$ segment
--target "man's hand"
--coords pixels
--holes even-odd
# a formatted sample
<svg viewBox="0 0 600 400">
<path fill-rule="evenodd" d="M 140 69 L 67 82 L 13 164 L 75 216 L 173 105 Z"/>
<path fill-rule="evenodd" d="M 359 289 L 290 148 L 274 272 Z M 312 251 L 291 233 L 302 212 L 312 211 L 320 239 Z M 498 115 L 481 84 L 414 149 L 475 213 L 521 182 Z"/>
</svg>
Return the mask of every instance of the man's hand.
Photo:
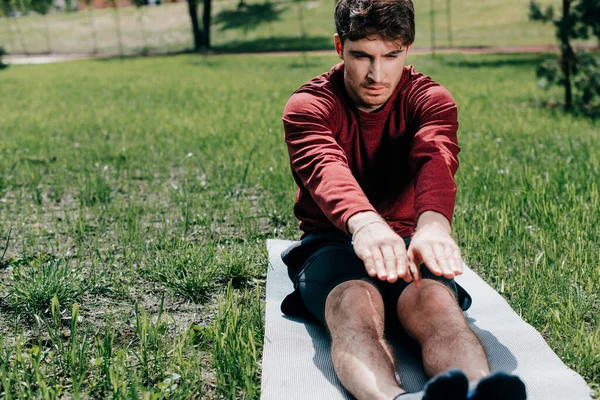
<svg viewBox="0 0 600 400">
<path fill-rule="evenodd" d="M 441 214 L 431 211 L 427 211 L 419 216 L 415 233 L 412 238 L 407 254 L 411 268 L 415 268 L 423 262 L 434 275 L 441 276 L 450 279 L 463 273 L 463 261 L 460 250 L 450 234 L 451 228 L 447 219 Z"/>
<path fill-rule="evenodd" d="M 371 212 L 357 213 L 348 220 L 348 227 L 350 232 L 353 236 L 353 243 L 354 249 L 357 255 L 364 263 L 369 276 L 373 277 L 377 276 L 381 280 L 386 280 L 391 283 L 395 282 L 399 278 L 408 283 L 414 279 L 411 275 L 410 267 L 405 244 L 402 238 L 393 231 L 386 222 L 378 214 Z"/>
</svg>

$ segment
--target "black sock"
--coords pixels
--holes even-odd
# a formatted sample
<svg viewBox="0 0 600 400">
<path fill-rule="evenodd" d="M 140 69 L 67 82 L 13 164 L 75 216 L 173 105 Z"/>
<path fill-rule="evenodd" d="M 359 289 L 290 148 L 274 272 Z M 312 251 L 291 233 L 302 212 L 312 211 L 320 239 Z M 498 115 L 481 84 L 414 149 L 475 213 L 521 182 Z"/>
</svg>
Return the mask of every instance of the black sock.
<svg viewBox="0 0 600 400">
<path fill-rule="evenodd" d="M 423 391 L 415 393 L 404 393 L 396 396 L 393 400 L 465 400 L 468 392 L 468 380 L 462 371 L 455 369 L 450 369 L 445 372 L 435 376 L 426 383 Z"/>
<path fill-rule="evenodd" d="M 468 390 L 468 380 L 462 371 L 455 369 L 450 369 L 445 372 L 437 375 L 426 383 L 424 390 L 423 400 L 465 400 Z"/>
<path fill-rule="evenodd" d="M 525 385 L 519 377 L 503 372 L 497 372 L 481 380 L 477 385 L 475 389 L 468 394 L 467 399 L 470 400 L 526 400 L 527 397 Z"/>
</svg>

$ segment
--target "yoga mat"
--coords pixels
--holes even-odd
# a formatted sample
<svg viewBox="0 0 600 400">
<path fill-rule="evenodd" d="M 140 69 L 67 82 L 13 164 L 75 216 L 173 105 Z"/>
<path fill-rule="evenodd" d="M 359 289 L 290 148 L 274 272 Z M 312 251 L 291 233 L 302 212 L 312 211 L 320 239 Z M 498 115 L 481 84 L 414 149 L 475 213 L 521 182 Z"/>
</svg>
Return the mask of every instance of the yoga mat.
<svg viewBox="0 0 600 400">
<path fill-rule="evenodd" d="M 332 366 L 329 351 L 330 341 L 324 326 L 301 319 L 288 317 L 280 312 L 281 301 L 293 290 L 293 285 L 287 275 L 287 270 L 280 257 L 281 252 L 295 242 L 280 240 L 267 240 L 269 259 L 266 293 L 266 318 L 262 371 L 262 400 L 279 400 L 308 399 L 315 400 L 354 399 L 338 381 Z M 503 371 L 518 375 L 525 382 L 530 400 L 591 400 L 591 391 L 580 375 L 565 366 L 535 329 L 524 321 L 513 311 L 505 300 L 470 269 L 466 268 L 464 273 L 456 279 L 472 296 L 473 304 L 466 314 L 469 323 L 481 340 L 491 363 L 492 371 Z M 420 391 L 427 379 L 423 371 L 419 353 L 391 340 L 399 361 L 398 373 L 405 389 L 411 392 Z"/>
</svg>

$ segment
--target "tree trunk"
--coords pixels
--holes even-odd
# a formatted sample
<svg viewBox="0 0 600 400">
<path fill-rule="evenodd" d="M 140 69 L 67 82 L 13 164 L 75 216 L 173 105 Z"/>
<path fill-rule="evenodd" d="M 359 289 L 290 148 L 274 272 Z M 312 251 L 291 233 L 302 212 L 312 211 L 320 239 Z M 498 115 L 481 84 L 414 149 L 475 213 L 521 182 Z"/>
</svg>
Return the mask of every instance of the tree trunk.
<svg viewBox="0 0 600 400">
<path fill-rule="evenodd" d="M 194 50 L 197 51 L 201 48 L 202 44 L 202 37 L 203 35 L 200 29 L 199 25 L 197 8 L 197 4 L 196 0 L 187 0 L 188 6 L 188 10 L 190 17 L 192 25 L 192 32 L 194 40 Z"/>
<path fill-rule="evenodd" d="M 204 31 L 203 40 L 203 44 L 206 49 L 210 49 L 211 45 L 210 44 L 210 38 L 211 16 L 211 12 L 212 0 L 204 0 L 203 15 L 203 33 Z"/>
<path fill-rule="evenodd" d="M 454 47 L 453 42 L 452 22 L 451 13 L 451 0 L 446 0 L 447 5 L 446 9 L 447 21 L 447 25 L 448 39 L 449 47 L 452 48 Z"/>
<path fill-rule="evenodd" d="M 563 5 L 562 16 L 559 29 L 559 38 L 561 42 L 561 49 L 560 66 L 564 76 L 565 98 L 565 109 L 572 109 L 573 103 L 572 96 L 571 73 L 575 56 L 570 41 L 569 35 L 572 28 L 572 22 L 570 12 L 571 0 L 563 0 L 562 5 Z"/>
</svg>

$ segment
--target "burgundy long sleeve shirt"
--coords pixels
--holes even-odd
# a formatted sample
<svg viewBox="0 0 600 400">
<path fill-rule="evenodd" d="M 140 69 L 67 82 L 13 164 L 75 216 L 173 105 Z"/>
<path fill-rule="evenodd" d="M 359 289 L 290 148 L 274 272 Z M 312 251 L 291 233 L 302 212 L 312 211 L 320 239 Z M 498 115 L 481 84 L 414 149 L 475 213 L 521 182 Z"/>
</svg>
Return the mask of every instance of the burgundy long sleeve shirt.
<svg viewBox="0 0 600 400">
<path fill-rule="evenodd" d="M 314 78 L 294 92 L 286 104 L 283 117 L 285 135 L 293 177 L 298 186 L 294 208 L 303 237 L 310 232 L 339 230 L 348 233 L 347 220 L 357 212 L 374 211 L 381 215 L 395 232 L 403 237 L 412 236 L 417 216 L 426 211 L 434 211 L 443 214 L 451 223 L 456 195 L 454 176 L 458 168 L 457 109 L 454 99 L 448 91 L 429 77 L 415 71 L 413 66 L 405 66 L 399 84 L 385 105 L 374 112 L 364 112 L 356 108 L 345 89 L 343 80 L 344 64 L 336 65 L 328 72 Z"/>
</svg>

